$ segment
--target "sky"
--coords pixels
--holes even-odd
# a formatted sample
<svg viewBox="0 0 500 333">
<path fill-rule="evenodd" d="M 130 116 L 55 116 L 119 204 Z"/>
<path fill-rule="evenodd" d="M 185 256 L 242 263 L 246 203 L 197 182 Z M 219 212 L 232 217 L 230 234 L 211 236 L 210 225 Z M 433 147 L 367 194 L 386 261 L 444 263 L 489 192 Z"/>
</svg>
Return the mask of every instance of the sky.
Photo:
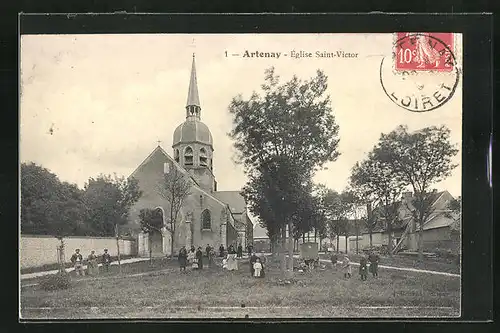
<svg viewBox="0 0 500 333">
<path fill-rule="evenodd" d="M 201 120 L 210 128 L 214 142 L 214 170 L 219 190 L 240 190 L 246 181 L 243 168 L 233 162 L 235 152 L 227 133 L 231 130 L 232 120 L 228 107 L 232 98 L 240 94 L 246 99 L 263 84 L 265 69 L 274 66 L 275 72 L 284 82 L 296 75 L 302 79 L 310 79 L 320 68 L 328 77 L 328 90 L 335 119 L 340 128 L 339 158 L 314 177 L 316 181 L 338 191 L 347 186 L 352 166 L 365 158 L 383 133 L 388 133 L 402 123 L 415 130 L 434 125 L 446 125 L 451 131 L 451 141 L 461 146 L 462 92 L 460 84 L 450 100 L 435 110 L 421 113 L 411 112 L 394 104 L 385 94 L 380 84 L 379 73 L 382 57 L 391 55 L 393 38 L 391 34 L 257 34 L 222 35 L 160 34 L 153 35 L 136 34 L 132 35 L 23 35 L 21 39 L 20 162 L 35 162 L 55 173 L 61 180 L 75 183 L 82 187 L 87 180 L 102 173 L 129 176 L 159 143 L 170 155 L 174 129 L 185 120 L 185 108 L 193 53 L 196 53 L 196 68 L 201 107 Z M 358 53 L 356 58 L 308 58 L 296 59 L 282 55 L 278 58 L 249 58 L 240 56 L 246 52 L 309 52 L 317 51 Z M 459 165 L 448 179 L 434 185 L 437 190 L 448 190 L 454 197 L 461 194 L 461 149 L 453 161 Z"/>
</svg>

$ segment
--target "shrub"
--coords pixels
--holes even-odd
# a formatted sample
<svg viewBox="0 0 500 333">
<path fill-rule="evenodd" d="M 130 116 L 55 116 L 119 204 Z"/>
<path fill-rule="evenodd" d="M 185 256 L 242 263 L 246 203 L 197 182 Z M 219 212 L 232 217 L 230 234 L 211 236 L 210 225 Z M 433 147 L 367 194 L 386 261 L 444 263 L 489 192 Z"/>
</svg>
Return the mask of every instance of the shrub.
<svg viewBox="0 0 500 333">
<path fill-rule="evenodd" d="M 40 283 L 41 289 L 49 291 L 67 289 L 70 287 L 71 281 L 70 275 L 66 272 L 60 272 L 60 273 L 49 275 L 43 278 Z"/>
</svg>

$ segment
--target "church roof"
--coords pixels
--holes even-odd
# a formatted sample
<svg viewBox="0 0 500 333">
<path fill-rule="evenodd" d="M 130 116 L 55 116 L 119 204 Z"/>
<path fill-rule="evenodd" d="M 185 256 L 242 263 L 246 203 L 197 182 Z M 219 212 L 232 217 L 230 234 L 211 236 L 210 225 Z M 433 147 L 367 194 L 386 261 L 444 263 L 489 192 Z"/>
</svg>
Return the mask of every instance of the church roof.
<svg viewBox="0 0 500 333">
<path fill-rule="evenodd" d="M 198 142 L 207 144 L 213 147 L 213 139 L 210 131 L 207 125 L 200 121 L 195 119 L 190 119 L 180 124 L 175 130 L 173 136 L 173 146 L 179 143 Z"/>
<path fill-rule="evenodd" d="M 253 237 L 254 239 L 263 238 L 268 238 L 267 231 L 267 229 L 259 225 L 261 224 L 257 223 L 256 223 L 253 229 Z"/>
<path fill-rule="evenodd" d="M 187 103 L 186 106 L 196 106 L 200 107 L 199 94 L 198 95 L 197 79 L 196 75 L 195 58 L 193 53 L 192 67 L 188 93 Z"/>
<path fill-rule="evenodd" d="M 212 198 L 217 202 L 223 206 L 228 208 L 228 204 L 217 197 L 201 188 L 192 175 L 178 164 L 162 147 L 158 145 L 151 153 L 134 171 L 128 178 L 132 178 L 141 168 L 141 167 L 149 162 L 155 153 L 160 153 L 167 157 L 173 165 L 175 167 L 187 177 L 192 181 L 194 188 L 206 195 Z M 234 213 L 231 209 L 231 215 Z M 233 215 L 233 219 L 236 220 L 234 217 Z"/>
<path fill-rule="evenodd" d="M 244 198 L 239 191 L 218 191 L 213 193 L 218 199 L 226 203 L 227 203 L 230 208 L 232 213 L 239 214 L 243 213 L 246 209 L 246 203 Z"/>
</svg>

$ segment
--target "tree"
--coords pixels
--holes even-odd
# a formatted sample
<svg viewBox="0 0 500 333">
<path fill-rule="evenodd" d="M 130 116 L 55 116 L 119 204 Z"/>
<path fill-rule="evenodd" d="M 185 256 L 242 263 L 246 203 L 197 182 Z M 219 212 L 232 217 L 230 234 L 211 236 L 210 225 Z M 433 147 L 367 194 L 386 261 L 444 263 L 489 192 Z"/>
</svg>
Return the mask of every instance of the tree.
<svg viewBox="0 0 500 333">
<path fill-rule="evenodd" d="M 168 225 L 165 226 L 166 230 L 171 234 L 171 255 L 173 258 L 174 252 L 174 243 L 177 220 L 185 199 L 191 194 L 190 191 L 192 185 L 189 179 L 179 170 L 175 167 L 172 167 L 164 174 L 163 183 L 161 183 L 158 189 L 158 193 L 169 202 L 169 218 Z"/>
<path fill-rule="evenodd" d="M 60 240 L 67 235 L 85 235 L 88 231 L 86 211 L 82 198 L 83 193 L 76 185 L 65 182 L 61 182 L 56 175 L 52 173 L 47 169 L 34 163 L 21 163 L 21 176 L 21 232 L 25 234 L 33 234 L 52 235 Z"/>
<path fill-rule="evenodd" d="M 130 208 L 137 202 L 142 194 L 139 188 L 138 183 L 135 179 L 131 178 L 126 179 L 123 177 L 105 175 L 101 175 L 96 178 L 90 178 L 84 187 L 83 200 L 87 208 L 88 217 L 95 235 L 100 236 L 115 236 L 116 232 L 116 225 L 125 225 L 128 221 Z"/>
<path fill-rule="evenodd" d="M 150 263 L 152 263 L 152 232 L 156 231 L 161 233 L 161 229 L 163 226 L 163 215 L 162 217 L 163 212 L 158 209 L 141 209 L 139 213 L 139 218 L 140 224 L 142 231 L 148 234 L 149 253 L 150 259 Z"/>
<path fill-rule="evenodd" d="M 259 182 L 274 186 L 272 181 L 264 180 L 267 171 L 261 170 L 266 163 L 283 163 L 288 166 L 292 165 L 301 171 L 289 170 L 286 174 L 297 174 L 310 179 L 315 171 L 329 161 L 334 161 L 338 156 L 338 128 L 331 110 L 329 97 L 325 95 L 327 87 L 327 78 L 322 71 L 317 71 L 316 76 L 307 81 L 303 81 L 294 76 L 290 81 L 280 85 L 279 77 L 275 75 L 273 67 L 265 71 L 265 82 L 262 86 L 262 95 L 254 92 L 249 100 L 243 100 L 241 96 L 234 97 L 228 109 L 233 116 L 233 128 L 229 135 L 234 141 L 234 146 L 238 152 L 237 161 L 242 164 L 250 179 L 247 185 L 247 192 L 254 192 L 248 197 L 250 202 L 254 195 L 259 202 L 256 206 L 264 209 L 256 209 L 258 216 L 267 224 L 277 223 L 276 227 L 268 228 L 284 235 L 287 224 L 292 232 L 291 221 L 285 222 L 283 207 L 287 206 L 285 195 L 281 195 L 274 198 L 268 195 L 256 194 L 252 187 L 262 187 Z M 280 218 L 272 220 L 268 218 L 273 215 Z M 292 247 L 289 252 L 294 252 Z M 259 211 L 264 215 L 259 215 Z"/>
<path fill-rule="evenodd" d="M 423 227 L 433 210 L 434 194 L 431 189 L 432 185 L 445 179 L 450 176 L 453 170 L 458 165 L 452 163 L 452 158 L 459 152 L 455 145 L 450 143 L 450 130 L 444 126 L 439 127 L 431 126 L 409 133 L 407 126 L 401 126 L 388 134 L 382 134 L 378 145 L 375 150 L 378 158 L 389 166 L 394 177 L 407 184 L 413 189 L 414 195 L 410 209 L 413 217 L 412 222 L 413 231 L 418 226 L 418 239 L 419 259 L 423 260 Z"/>
<path fill-rule="evenodd" d="M 357 189 L 362 196 L 366 198 L 375 198 L 379 201 L 379 206 L 377 210 L 377 216 L 374 216 L 372 211 L 371 221 L 381 218 L 385 228 L 389 236 L 388 248 L 390 253 L 392 253 L 392 231 L 394 224 L 399 221 L 399 206 L 398 201 L 406 183 L 398 177 L 394 177 L 392 169 L 390 164 L 384 160 L 381 160 L 375 149 L 368 154 L 368 158 L 361 162 L 357 162 L 352 170 L 350 181 L 353 187 Z"/>
</svg>

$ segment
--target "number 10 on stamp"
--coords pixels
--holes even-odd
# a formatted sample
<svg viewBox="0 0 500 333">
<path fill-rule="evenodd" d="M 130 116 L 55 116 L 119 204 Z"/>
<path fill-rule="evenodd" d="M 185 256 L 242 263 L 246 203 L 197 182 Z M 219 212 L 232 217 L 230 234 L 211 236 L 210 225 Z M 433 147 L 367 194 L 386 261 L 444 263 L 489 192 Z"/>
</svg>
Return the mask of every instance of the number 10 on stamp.
<svg viewBox="0 0 500 333">
<path fill-rule="evenodd" d="M 449 71 L 453 70 L 454 64 L 453 51 L 453 33 L 402 33 L 397 33 L 394 54 L 395 69 L 403 71 L 414 70 L 422 70 Z"/>
</svg>

